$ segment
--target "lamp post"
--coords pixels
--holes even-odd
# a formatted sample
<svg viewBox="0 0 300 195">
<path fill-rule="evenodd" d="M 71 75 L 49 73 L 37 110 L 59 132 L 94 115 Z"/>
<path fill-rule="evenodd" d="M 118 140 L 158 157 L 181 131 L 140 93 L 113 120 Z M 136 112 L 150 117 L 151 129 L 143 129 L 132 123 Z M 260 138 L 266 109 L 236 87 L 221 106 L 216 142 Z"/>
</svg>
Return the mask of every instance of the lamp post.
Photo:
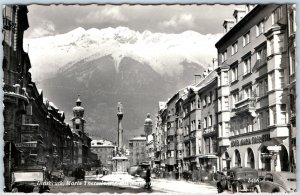
<svg viewBox="0 0 300 195">
<path fill-rule="evenodd" d="M 148 136 L 153 133 L 152 132 L 153 123 L 150 117 L 150 115 L 151 114 L 147 113 L 147 118 L 145 120 L 144 127 L 144 131 L 146 135 L 146 146 L 148 149 L 149 150 L 150 145 L 148 145 Z M 147 160 L 149 159 L 150 161 L 151 164 L 151 158 L 150 160 L 149 158 L 149 154 L 147 151 Z"/>
</svg>

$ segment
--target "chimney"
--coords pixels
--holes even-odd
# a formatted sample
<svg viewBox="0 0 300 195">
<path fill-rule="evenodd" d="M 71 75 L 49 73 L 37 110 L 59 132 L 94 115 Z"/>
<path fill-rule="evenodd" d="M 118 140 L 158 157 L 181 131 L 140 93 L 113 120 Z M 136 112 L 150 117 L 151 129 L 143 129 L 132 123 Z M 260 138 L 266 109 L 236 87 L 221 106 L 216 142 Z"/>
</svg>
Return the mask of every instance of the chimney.
<svg viewBox="0 0 300 195">
<path fill-rule="evenodd" d="M 234 9 L 234 11 L 233 15 L 235 19 L 235 23 L 237 23 L 246 15 L 246 11 L 243 9 L 236 9 L 238 8 Z"/>
<path fill-rule="evenodd" d="M 234 21 L 231 19 L 225 19 L 223 23 L 223 33 L 226 34 L 234 25 Z"/>
<path fill-rule="evenodd" d="M 253 8 L 255 5 L 251 4 L 247 4 L 246 7 L 245 11 L 246 9 L 246 14 L 250 12 Z"/>
<path fill-rule="evenodd" d="M 203 73 L 203 78 L 205 78 L 208 74 L 206 69 Z"/>
</svg>

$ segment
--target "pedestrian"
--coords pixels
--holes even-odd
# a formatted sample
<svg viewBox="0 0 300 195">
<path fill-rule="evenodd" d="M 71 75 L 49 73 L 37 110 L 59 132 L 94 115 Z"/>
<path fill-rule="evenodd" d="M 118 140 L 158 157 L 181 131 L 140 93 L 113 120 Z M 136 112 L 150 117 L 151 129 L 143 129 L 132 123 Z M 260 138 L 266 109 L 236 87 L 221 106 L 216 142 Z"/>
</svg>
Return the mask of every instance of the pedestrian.
<svg viewBox="0 0 300 195">
<path fill-rule="evenodd" d="M 97 168 L 96 171 L 96 176 L 98 176 L 99 172 Z"/>
<path fill-rule="evenodd" d="M 146 180 L 145 188 L 150 189 L 151 185 L 151 172 L 149 167 L 146 172 L 145 182 Z"/>
</svg>

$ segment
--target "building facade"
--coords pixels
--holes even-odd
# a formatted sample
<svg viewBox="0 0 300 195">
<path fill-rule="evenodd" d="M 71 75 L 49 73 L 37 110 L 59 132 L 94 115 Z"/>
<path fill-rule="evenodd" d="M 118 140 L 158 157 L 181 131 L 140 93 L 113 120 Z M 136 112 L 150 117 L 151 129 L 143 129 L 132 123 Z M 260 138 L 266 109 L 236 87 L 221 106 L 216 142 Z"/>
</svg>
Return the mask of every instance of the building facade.
<svg viewBox="0 0 300 195">
<path fill-rule="evenodd" d="M 16 168 L 32 166 L 41 167 L 50 171 L 61 169 L 66 171 L 73 168 L 75 154 L 71 151 L 76 151 L 74 146 L 76 138 L 70 127 L 65 121 L 65 113 L 55 106 L 53 102 L 48 101 L 43 95 L 43 91 L 37 88 L 35 82 L 32 81 L 30 70 L 31 64 L 28 54 L 23 49 L 23 38 L 24 32 L 29 27 L 27 15 L 28 11 L 26 5 L 5 5 L 3 8 L 3 48 L 4 54 L 2 67 L 3 69 L 4 112 L 3 110 L 4 122 L 4 134 L 3 138 L 5 142 L 4 153 L 4 162 L 5 190 L 11 191 L 11 173 Z M 90 154 L 87 149 L 86 154 Z M 86 142 L 88 146 L 88 138 Z"/>
<path fill-rule="evenodd" d="M 136 136 L 138 137 L 134 137 L 129 140 L 129 145 L 130 155 L 129 162 L 130 166 L 134 166 L 139 165 L 145 162 L 146 162 L 147 158 L 146 153 L 146 136 Z"/>
<path fill-rule="evenodd" d="M 115 151 L 116 153 L 116 147 L 111 141 L 103 140 L 92 140 L 91 145 L 91 151 L 97 155 L 98 160 L 100 160 L 101 166 L 104 167 L 109 170 L 112 171 L 112 156 L 113 158 Z"/>
<path fill-rule="evenodd" d="M 220 132 L 219 144 L 222 150 L 220 161 L 221 169 L 226 169 L 237 166 L 250 167 L 263 170 L 290 171 L 290 163 L 286 160 L 289 156 L 289 137 L 290 125 L 288 121 L 290 114 L 289 100 L 288 91 L 288 79 L 287 24 L 287 5 L 259 5 L 253 6 L 247 5 L 245 11 L 235 10 L 235 19 L 232 23 L 225 21 L 223 26 L 225 33 L 223 37 L 215 44 L 218 51 L 218 65 L 219 84 L 218 88 L 219 98 L 224 99 L 229 99 L 229 110 L 219 107 L 218 110 L 219 125 L 222 125 Z M 231 129 L 228 133 L 228 122 Z"/>
</svg>

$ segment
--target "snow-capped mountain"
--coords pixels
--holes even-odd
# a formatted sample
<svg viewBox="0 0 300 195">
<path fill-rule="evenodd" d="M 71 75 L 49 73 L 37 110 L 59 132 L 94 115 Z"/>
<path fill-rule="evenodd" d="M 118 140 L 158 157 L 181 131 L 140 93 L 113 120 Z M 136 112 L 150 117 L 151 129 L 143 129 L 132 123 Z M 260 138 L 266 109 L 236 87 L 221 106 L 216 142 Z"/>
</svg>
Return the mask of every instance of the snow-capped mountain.
<svg viewBox="0 0 300 195">
<path fill-rule="evenodd" d="M 193 31 L 188 31 L 178 34 L 151 33 L 150 31 L 139 32 L 131 30 L 127 27 L 123 27 L 99 29 L 94 28 L 87 30 L 80 27 L 65 34 L 32 39 L 24 39 L 24 47 L 26 51 L 29 43 L 29 54 L 32 65 L 31 71 L 35 80 L 40 80 L 56 74 L 58 70 L 63 71 L 71 66 L 75 63 L 84 59 L 88 61 L 109 55 L 113 57 L 116 71 L 118 71 L 120 61 L 125 57 L 131 58 L 143 64 L 149 64 L 153 70 L 162 75 L 166 74 L 170 76 L 178 75 L 182 74 L 183 69 L 182 62 L 194 63 L 202 66 L 206 66 L 212 62 L 212 58 L 216 56 L 216 50 L 214 45 L 221 35 L 202 35 Z"/>
<path fill-rule="evenodd" d="M 202 72 L 217 54 L 214 45 L 220 35 L 202 35 L 196 32 L 188 31 L 178 34 L 152 33 L 148 31 L 140 33 L 124 27 L 117 28 L 93 29 L 86 30 L 82 28 L 78 28 L 68 33 L 59 35 L 25 40 L 24 46 L 29 45 L 29 54 L 32 66 L 31 71 L 33 80 L 38 82 L 38 87 L 44 89 L 44 95 L 56 104 L 60 109 L 65 111 L 67 118 L 71 118 L 72 110 L 78 93 L 82 94 L 81 99 L 86 110 L 87 130 L 90 134 L 114 140 L 116 136 L 116 108 L 117 102 L 122 102 L 125 112 L 123 123 L 125 140 L 143 132 L 143 123 L 147 112 L 151 113 L 153 119 L 157 109 L 158 101 L 164 101 L 183 87 L 194 81 L 194 74 Z"/>
</svg>

